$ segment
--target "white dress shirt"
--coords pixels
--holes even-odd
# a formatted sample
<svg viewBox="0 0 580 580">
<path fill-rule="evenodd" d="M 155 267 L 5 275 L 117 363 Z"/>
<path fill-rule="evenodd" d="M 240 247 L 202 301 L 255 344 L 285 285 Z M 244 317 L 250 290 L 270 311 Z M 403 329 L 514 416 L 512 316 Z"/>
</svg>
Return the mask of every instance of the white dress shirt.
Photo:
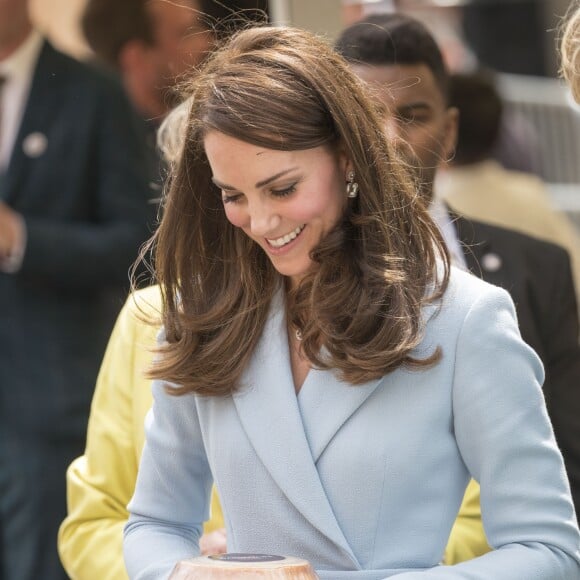
<svg viewBox="0 0 580 580">
<path fill-rule="evenodd" d="M 443 202 L 434 198 L 430 205 L 429 210 L 431 217 L 437 225 L 448 248 L 451 258 L 452 264 L 460 269 L 467 270 L 467 265 L 460 241 L 457 236 L 457 232 L 453 224 L 450 216 Z"/>
<path fill-rule="evenodd" d="M 39 32 L 33 31 L 26 40 L 11 56 L 0 62 L 0 76 L 6 78 L 0 97 L 0 105 L 2 112 L 2 129 L 0 133 L 0 174 L 7 170 L 26 106 L 36 64 L 42 48 L 43 38 Z"/>
<path fill-rule="evenodd" d="M 24 114 L 29 95 L 35 69 L 43 44 L 43 38 L 41 34 L 33 30 L 29 36 L 21 46 L 7 58 L 0 62 L 0 77 L 5 78 L 0 97 L 0 109 L 2 113 L 2 126 L 0 132 L 0 175 L 7 171 Z M 0 258 L 0 271 L 11 273 L 17 272 L 21 266 L 26 246 L 26 227 L 23 218 L 17 215 L 17 228 L 16 241 L 11 250 L 10 255 Z"/>
</svg>

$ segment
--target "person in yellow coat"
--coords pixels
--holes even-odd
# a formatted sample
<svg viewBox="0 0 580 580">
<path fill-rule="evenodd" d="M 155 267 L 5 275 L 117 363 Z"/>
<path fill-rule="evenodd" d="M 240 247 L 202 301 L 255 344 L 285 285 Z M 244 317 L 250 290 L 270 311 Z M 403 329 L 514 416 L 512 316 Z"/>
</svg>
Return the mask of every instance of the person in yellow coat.
<svg viewBox="0 0 580 580">
<path fill-rule="evenodd" d="M 479 485 L 474 480 L 470 480 L 465 492 L 458 516 L 453 526 L 445 551 L 443 563 L 449 565 L 466 561 L 484 554 L 491 550 L 484 531 L 481 514 Z"/>
<path fill-rule="evenodd" d="M 127 301 L 119 316 L 109 342 L 98 378 L 90 415 L 85 454 L 72 463 L 67 473 L 68 515 L 60 528 L 58 544 L 61 560 L 70 578 L 84 580 L 121 580 L 127 578 L 122 553 L 123 528 L 128 516 L 126 506 L 133 494 L 144 437 L 144 420 L 152 400 L 150 382 L 144 376 L 151 363 L 158 327 L 150 322 L 158 316 L 161 301 L 158 286 L 136 291 Z M 205 552 L 225 552 L 225 533 L 222 513 L 215 491 L 211 508 L 211 518 L 206 524 L 202 547 Z"/>
</svg>

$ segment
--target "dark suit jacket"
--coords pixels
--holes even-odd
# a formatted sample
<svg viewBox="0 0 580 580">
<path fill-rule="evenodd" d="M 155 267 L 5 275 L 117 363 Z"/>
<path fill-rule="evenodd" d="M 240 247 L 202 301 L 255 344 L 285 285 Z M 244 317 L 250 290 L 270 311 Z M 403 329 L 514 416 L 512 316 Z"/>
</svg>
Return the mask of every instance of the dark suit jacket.
<svg viewBox="0 0 580 580">
<path fill-rule="evenodd" d="M 546 375 L 544 392 L 550 417 L 566 463 L 577 513 L 580 515 L 580 357 L 578 312 L 568 253 L 563 248 L 513 231 L 471 220 L 452 214 L 459 238 L 464 247 L 464 252 L 468 267 L 473 273 L 491 283 L 502 287 L 510 293 L 515 303 L 522 337 L 537 353 L 544 363 Z"/>
<path fill-rule="evenodd" d="M 129 285 L 128 269 L 137 256 L 139 246 L 150 236 L 157 208 L 150 200 L 159 193 L 151 190 L 150 163 L 139 120 L 132 110 L 118 81 L 58 52 L 46 42 L 38 60 L 26 109 L 7 172 L 0 181 L 0 199 L 23 215 L 27 230 L 27 247 L 21 270 L 15 274 L 0 273 L 0 426 L 53 439 L 84 434 L 92 392 L 106 342 Z"/>
</svg>

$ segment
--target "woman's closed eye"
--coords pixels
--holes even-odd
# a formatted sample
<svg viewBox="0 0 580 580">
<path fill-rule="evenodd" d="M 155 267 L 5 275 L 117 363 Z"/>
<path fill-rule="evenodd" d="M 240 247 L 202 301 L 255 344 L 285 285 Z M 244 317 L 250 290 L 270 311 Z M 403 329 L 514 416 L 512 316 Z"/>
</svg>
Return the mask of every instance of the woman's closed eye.
<svg viewBox="0 0 580 580">
<path fill-rule="evenodd" d="M 233 192 L 230 190 L 222 190 L 222 201 L 224 204 L 233 203 L 237 203 L 241 201 L 243 194 L 238 192 Z M 287 187 L 279 189 L 270 189 L 270 194 L 275 197 L 282 198 L 290 195 L 296 191 L 297 181 Z"/>
<path fill-rule="evenodd" d="M 231 203 L 235 203 L 240 201 L 243 194 L 239 193 L 227 193 L 223 191 L 222 194 L 222 201 L 224 204 Z"/>
<path fill-rule="evenodd" d="M 276 197 L 285 197 L 295 192 L 297 183 L 293 183 L 293 184 L 285 188 L 281 189 L 271 189 L 271 194 Z"/>
</svg>

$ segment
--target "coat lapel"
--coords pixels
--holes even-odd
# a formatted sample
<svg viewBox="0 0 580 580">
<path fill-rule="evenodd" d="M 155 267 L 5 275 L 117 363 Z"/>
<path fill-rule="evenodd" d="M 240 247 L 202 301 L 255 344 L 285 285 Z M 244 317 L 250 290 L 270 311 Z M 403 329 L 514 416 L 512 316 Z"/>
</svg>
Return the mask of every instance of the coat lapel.
<svg viewBox="0 0 580 580">
<path fill-rule="evenodd" d="M 257 348 L 242 378 L 242 388 L 232 396 L 241 422 L 256 453 L 276 483 L 289 500 L 313 526 L 333 542 L 356 568 L 360 567 L 335 517 L 318 474 L 303 424 L 291 374 L 283 299 L 281 291 L 273 300 L 270 315 Z M 316 435 L 317 449 L 321 445 L 320 441 L 327 439 L 332 429 L 338 429 L 348 412 L 347 405 L 341 405 L 342 419 L 335 420 L 332 427 L 326 425 L 327 419 L 324 412 L 319 418 L 323 424 L 323 436 Z M 359 398 L 354 398 L 353 404 L 360 404 Z M 308 387 L 310 375 L 302 388 Z"/>
<path fill-rule="evenodd" d="M 11 203 L 21 192 L 21 182 L 26 173 L 30 163 L 45 153 L 50 147 L 49 139 L 50 135 L 50 130 L 55 118 L 55 112 L 61 108 L 62 98 L 62 80 L 59 76 L 63 72 L 58 53 L 45 41 L 38 60 L 30 89 L 29 97 L 14 146 L 9 166 L 2 180 L 2 198 Z"/>
<path fill-rule="evenodd" d="M 495 247 L 492 239 L 482 231 L 483 224 L 470 220 L 451 211 L 449 212 L 455 226 L 459 240 L 462 246 L 468 270 L 478 277 L 492 284 L 501 286 L 503 281 L 503 258 L 502 253 Z"/>
<path fill-rule="evenodd" d="M 325 371 L 312 369 L 309 374 L 299 394 L 298 401 L 306 434 L 314 462 L 316 463 L 334 436 L 355 412 L 368 398 L 375 390 L 377 386 L 388 379 L 384 377 L 361 385 L 354 386 L 340 381 L 332 371 Z"/>
</svg>

